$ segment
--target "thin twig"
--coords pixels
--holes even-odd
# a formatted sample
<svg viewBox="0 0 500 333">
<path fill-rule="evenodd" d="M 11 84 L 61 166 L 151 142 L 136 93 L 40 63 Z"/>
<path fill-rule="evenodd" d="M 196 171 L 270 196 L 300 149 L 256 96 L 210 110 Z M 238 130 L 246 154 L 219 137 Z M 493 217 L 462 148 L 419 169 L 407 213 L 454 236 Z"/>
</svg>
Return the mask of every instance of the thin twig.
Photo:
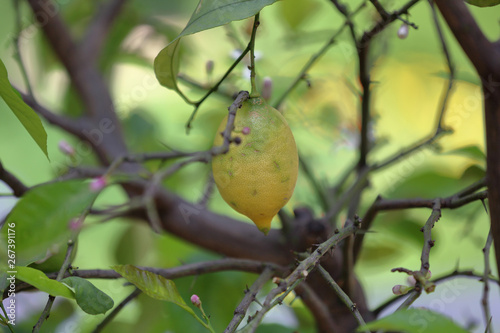
<svg viewBox="0 0 500 333">
<path fill-rule="evenodd" d="M 479 274 L 471 270 L 464 270 L 460 271 L 456 270 L 452 272 L 436 278 L 431 281 L 432 283 L 437 284 L 443 283 L 451 279 L 458 278 L 474 278 L 482 282 L 483 277 L 483 273 Z M 389 299 L 378 306 L 373 310 L 373 315 L 377 316 L 384 310 L 405 296 L 406 295 L 400 295 Z M 488 277 L 488 280 L 495 283 L 500 286 L 500 281 L 491 277 Z"/>
<path fill-rule="evenodd" d="M 408 308 L 421 294 L 423 289 L 427 292 L 434 292 L 435 284 L 428 282 L 426 277 L 429 271 L 430 264 L 429 261 L 430 251 L 435 242 L 432 238 L 432 229 L 441 216 L 441 203 L 439 199 L 435 199 L 433 202 L 432 212 L 421 231 L 424 233 L 424 243 L 421 255 L 421 267 L 419 272 L 412 272 L 416 280 L 416 287 L 399 307 L 398 310 Z"/>
<path fill-rule="evenodd" d="M 98 324 L 94 330 L 93 329 L 92 333 L 98 333 L 102 331 L 105 327 L 106 325 L 110 323 L 123 308 L 130 302 L 142 293 L 141 289 L 135 288 L 135 290 L 130 294 L 118 305 L 112 310 L 109 315 L 104 318 L 102 322 Z"/>
<path fill-rule="evenodd" d="M 490 263 L 490 258 L 489 258 L 491 246 L 493 242 L 493 238 L 491 229 L 488 234 L 486 243 L 483 249 L 484 257 L 483 287 L 483 293 L 481 302 L 485 319 L 486 330 L 485 333 L 489 333 L 494 332 L 491 322 L 491 317 L 489 304 L 488 300 L 489 294 L 489 275 L 491 274 Z"/>
<path fill-rule="evenodd" d="M 346 20 L 341 27 L 335 32 L 319 51 L 312 55 L 310 59 L 307 62 L 302 68 L 299 73 L 294 80 L 290 85 L 278 99 L 273 106 L 278 109 L 287 97 L 295 88 L 298 84 L 300 82 L 306 77 L 307 73 L 310 69 L 321 57 L 335 42 L 337 37 L 342 33 L 345 28 L 349 25 Z M 352 12 L 350 17 L 352 17 L 359 12 L 365 6 L 366 2 L 364 2 Z"/>
<path fill-rule="evenodd" d="M 182 265 L 177 267 L 170 268 L 138 267 L 139 268 L 160 275 L 168 279 L 175 279 L 189 276 L 205 274 L 223 271 L 241 271 L 253 273 L 261 273 L 267 267 L 271 267 L 276 274 L 282 274 L 287 268 L 268 262 L 264 262 L 255 260 L 245 259 L 226 258 Z M 74 276 L 89 279 L 115 279 L 122 278 L 120 274 L 113 270 L 94 269 L 88 270 L 82 270 L 74 269 L 70 272 L 66 272 L 64 277 Z M 32 286 L 26 283 L 20 283 L 16 285 L 16 293 L 23 291 L 31 290 Z M 57 273 L 48 273 L 47 277 L 54 280 L 57 276 Z M 4 293 L 4 299 L 8 293 Z"/>
<path fill-rule="evenodd" d="M 419 151 L 424 148 L 433 144 L 438 138 L 444 134 L 448 134 L 451 132 L 439 128 L 432 132 L 431 136 L 425 139 L 417 141 L 416 143 L 412 144 L 407 148 L 402 151 L 401 152 L 389 157 L 383 161 L 376 163 L 372 166 L 372 171 L 377 171 L 384 168 L 389 166 L 402 159 L 410 155 Z"/>
<path fill-rule="evenodd" d="M 198 202 L 198 205 L 202 207 L 206 207 L 213 193 L 215 182 L 213 176 L 213 172 L 210 170 L 208 178 L 206 182 L 205 188 L 201 197 Z"/>
<path fill-rule="evenodd" d="M 342 289 L 334 280 L 326 270 L 319 264 L 318 270 L 323 277 L 328 283 L 347 307 L 350 309 L 354 316 L 360 326 L 365 326 L 366 324 L 358 310 L 356 306 L 349 297 Z M 369 331 L 365 330 L 366 333 L 369 333 Z"/>
<path fill-rule="evenodd" d="M 224 332 L 225 333 L 232 333 L 236 330 L 243 319 L 248 309 L 252 302 L 254 302 L 259 291 L 263 288 L 264 284 L 270 280 L 275 272 L 274 270 L 268 267 L 261 274 L 254 282 L 250 288 L 245 290 L 245 295 L 243 299 L 240 303 L 236 308 L 234 312 L 234 316 L 228 325 Z"/>
<path fill-rule="evenodd" d="M 301 282 L 305 280 L 310 271 L 315 267 L 323 255 L 336 247 L 340 241 L 357 231 L 359 227 L 359 223 L 354 223 L 345 227 L 326 241 L 319 245 L 315 251 L 310 256 L 303 260 L 289 276 L 285 279 L 280 281 L 277 287 L 272 290 L 267 296 L 261 308 L 251 320 L 248 332 L 251 333 L 255 332 L 266 313 L 275 306 L 281 303 L 288 294 L 294 290 Z"/>
<path fill-rule="evenodd" d="M 381 17 L 381 18 L 386 19 L 389 17 L 389 13 L 385 10 L 378 0 L 370 0 L 370 1 L 377 11 Z"/>
<path fill-rule="evenodd" d="M 69 133 L 74 135 L 82 139 L 87 140 L 83 132 L 84 128 L 82 124 L 65 116 L 57 114 L 39 104 L 34 97 L 28 94 L 24 93 L 15 87 L 14 87 L 20 94 L 24 102 L 28 105 L 37 113 L 44 118 L 50 123 L 64 130 Z"/>
<path fill-rule="evenodd" d="M 243 59 L 250 50 L 251 40 L 246 48 L 242 52 L 239 57 L 235 60 L 218 82 L 210 89 L 206 93 L 201 99 L 194 103 L 195 107 L 186 125 L 186 129 L 188 130 L 191 128 L 191 124 L 194 119 L 199 108 L 204 101 L 213 93 L 217 91 L 219 87 L 222 83 L 229 75 L 233 70 Z"/>
<path fill-rule="evenodd" d="M 352 13 L 350 13 L 345 5 L 340 3 L 338 0 L 330 0 L 341 14 L 345 17 L 345 21 L 347 24 L 349 28 L 350 35 L 355 47 L 357 48 L 357 39 L 355 31 L 353 22 L 352 21 Z M 365 0 L 362 4 L 363 8 L 366 4 Z"/>
<path fill-rule="evenodd" d="M 356 180 L 348 189 L 344 191 L 340 197 L 336 198 L 335 203 L 331 208 L 325 215 L 323 219 L 328 222 L 334 223 L 338 215 L 341 211 L 344 206 L 355 197 L 361 193 L 368 183 L 369 168 L 365 168 L 359 175 Z"/>
<path fill-rule="evenodd" d="M 13 193 L 16 197 L 21 197 L 29 188 L 20 180 L 14 175 L 8 171 L 4 168 L 2 163 L 0 160 L 0 180 L 1 180 L 8 186 L 12 189 Z"/>
<path fill-rule="evenodd" d="M 460 191 L 456 194 L 457 198 L 461 198 L 472 194 L 477 191 L 486 186 L 486 179 L 484 178 L 472 184 L 466 188 Z"/>
<path fill-rule="evenodd" d="M 421 290 L 418 291 L 414 290 L 410 292 L 410 293 L 406 298 L 404 302 L 398 307 L 396 311 L 407 309 L 412 304 L 417 300 L 421 293 Z"/>
<path fill-rule="evenodd" d="M 423 228 L 424 238 L 424 245 L 422 250 L 421 259 L 421 267 L 420 271 L 424 276 L 428 273 L 430 265 L 429 260 L 430 251 L 434 244 L 435 240 L 432 240 L 432 229 L 437 221 L 441 218 L 441 202 L 439 199 L 435 199 L 433 205 L 431 214 Z"/>
<path fill-rule="evenodd" d="M 402 152 L 388 158 L 384 161 L 377 163 L 372 166 L 373 170 L 378 170 L 391 165 L 399 160 L 412 154 L 427 146 L 431 145 L 444 134 L 450 134 L 451 131 L 446 130 L 443 124 L 444 116 L 450 96 L 452 92 L 455 73 L 455 68 L 451 59 L 446 42 L 443 35 L 434 7 L 430 0 L 432 12 L 436 28 L 446 60 L 450 74 L 448 82 L 444 89 L 437 114 L 437 120 L 435 130 L 428 137 L 418 141 L 402 151 Z"/>
<path fill-rule="evenodd" d="M 307 179 L 311 185 L 314 189 L 318 200 L 324 212 L 329 210 L 329 200 L 325 191 L 325 188 L 318 182 L 317 177 L 314 173 L 314 171 L 310 168 L 309 163 L 303 155 L 299 153 L 299 164 Z"/>
<path fill-rule="evenodd" d="M 370 87 L 371 83 L 369 61 L 368 57 L 370 53 L 371 40 L 376 36 L 401 15 L 407 13 L 409 9 L 420 0 L 411 0 L 398 10 L 383 18 L 379 21 L 369 30 L 364 32 L 364 33 L 357 43 L 357 48 L 359 64 L 359 79 L 362 87 L 361 116 L 361 127 L 359 151 L 358 169 L 363 168 L 367 162 L 366 160 L 370 149 L 369 130 L 371 117 L 370 116 L 371 91 Z"/>
<path fill-rule="evenodd" d="M 15 13 L 16 30 L 16 35 L 14 39 L 15 52 L 14 57 L 18 63 L 21 73 L 23 79 L 28 92 L 29 96 L 34 97 L 32 88 L 27 71 L 22 58 L 21 48 L 20 41 L 20 35 L 22 32 L 21 15 L 20 6 L 20 0 L 12 0 L 14 5 Z"/>
<path fill-rule="evenodd" d="M 75 242 L 71 238 L 68 242 L 68 245 L 64 261 L 57 275 L 55 280 L 60 281 L 64 276 L 71 263 L 71 257 L 74 247 Z M 40 316 L 37 322 L 33 328 L 33 333 L 38 333 L 42 325 L 48 318 L 50 314 L 51 309 L 54 302 L 55 298 L 54 296 L 49 295 L 49 297 L 45 307 Z"/>
<path fill-rule="evenodd" d="M 177 79 L 192 87 L 202 90 L 207 91 L 205 90 L 210 90 L 212 87 L 209 86 L 201 83 L 190 77 L 184 73 L 179 73 L 177 77 Z M 217 89 L 217 90 L 213 92 L 221 96 L 226 97 L 232 99 L 235 95 L 227 90 L 222 91 L 221 89 Z"/>
<path fill-rule="evenodd" d="M 379 211 L 390 210 L 398 210 L 412 208 L 433 208 L 435 199 L 384 199 L 379 195 L 367 211 L 363 219 L 362 230 L 365 231 L 369 230 L 373 221 L 377 215 Z M 488 198 L 488 191 L 473 193 L 460 197 L 455 194 L 448 197 L 439 199 L 441 208 L 454 209 L 465 205 L 471 202 L 481 200 Z M 359 233 L 358 237 L 356 237 L 354 247 L 354 260 L 356 261 L 360 252 L 364 238 L 364 233 Z"/>
<path fill-rule="evenodd" d="M 162 232 L 161 221 L 154 199 L 156 193 L 156 189 L 160 186 L 161 182 L 179 170 L 183 167 L 194 162 L 204 161 L 207 162 L 210 156 L 199 154 L 201 155 L 195 156 L 190 158 L 174 164 L 169 167 L 162 170 L 154 174 L 143 196 L 143 200 L 149 220 L 151 227 L 155 232 L 160 233 Z"/>
<path fill-rule="evenodd" d="M 443 120 L 449 98 L 451 94 L 453 86 L 455 74 L 455 67 L 451 59 L 447 44 L 445 40 L 444 35 L 441 28 L 434 5 L 434 0 L 428 0 L 432 13 L 432 15 L 436 29 L 441 45 L 443 53 L 445 56 L 447 64 L 449 71 L 449 77 L 447 86 L 445 88 L 442 99 L 441 99 L 439 115 L 437 121 L 437 128 L 436 132 L 443 129 Z"/>
</svg>

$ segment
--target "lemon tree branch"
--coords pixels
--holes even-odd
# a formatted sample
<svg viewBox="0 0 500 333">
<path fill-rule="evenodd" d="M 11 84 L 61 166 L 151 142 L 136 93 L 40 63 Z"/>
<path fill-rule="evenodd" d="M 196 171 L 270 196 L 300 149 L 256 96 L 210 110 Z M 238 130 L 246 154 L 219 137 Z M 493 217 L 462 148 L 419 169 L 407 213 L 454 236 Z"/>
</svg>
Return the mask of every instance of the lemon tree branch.
<svg viewBox="0 0 500 333">
<path fill-rule="evenodd" d="M 0 162 L 0 180 L 2 181 L 8 186 L 12 189 L 14 196 L 19 197 L 21 197 L 29 188 L 18 178 L 13 174 L 4 168 L 4 167 L 1 161 Z"/>
<path fill-rule="evenodd" d="M 483 282 L 483 292 L 481 302 L 485 319 L 485 324 L 487 328 L 487 333 L 491 333 L 494 332 L 491 323 L 491 315 L 489 303 L 489 277 L 491 273 L 490 264 L 490 252 L 493 241 L 493 237 L 491 231 L 491 227 L 487 237 L 486 243 L 483 249 L 484 257 Z"/>
<path fill-rule="evenodd" d="M 270 268 L 274 273 L 280 275 L 287 269 L 284 267 L 270 262 L 246 259 L 225 258 L 208 261 L 187 264 L 171 268 L 137 267 L 143 270 L 149 271 L 162 276 L 168 279 L 175 279 L 185 277 L 224 271 L 243 271 L 253 273 L 262 273 L 266 268 Z M 74 269 L 70 272 L 66 272 L 63 277 L 73 276 L 90 279 L 117 279 L 123 277 L 115 271 L 108 269 Z M 32 290 L 32 286 L 23 282 L 21 282 L 16 285 L 16 292 Z M 51 279 L 56 279 L 58 272 L 46 274 Z M 3 297 L 6 298 L 6 291 Z"/>
<path fill-rule="evenodd" d="M 321 57 L 324 54 L 335 44 L 337 38 L 344 30 L 349 24 L 351 18 L 358 13 L 365 7 L 366 3 L 367 2 L 363 2 L 351 13 L 349 18 L 345 20 L 343 24 L 337 30 L 327 41 L 322 47 L 319 51 L 312 55 L 305 65 L 302 68 L 299 73 L 285 91 L 278 99 L 274 105 L 275 108 L 279 108 L 288 96 L 295 88 L 300 82 L 306 78 L 307 73 L 310 69 Z"/>
<path fill-rule="evenodd" d="M 384 199 L 380 196 L 378 196 L 365 214 L 363 219 L 362 230 L 367 231 L 370 227 L 375 218 L 380 211 L 391 210 L 409 209 L 414 208 L 433 208 L 434 202 L 437 199 L 422 199 L 418 198 L 414 199 Z M 440 209 L 454 209 L 475 201 L 482 200 L 488 198 L 488 191 L 484 191 L 476 192 L 486 185 L 484 179 L 455 194 L 448 197 L 439 199 L 440 205 Z M 356 260 L 359 255 L 364 237 L 364 233 L 360 233 L 355 240 L 354 249 L 354 260 Z"/>
<path fill-rule="evenodd" d="M 474 66 L 482 82 L 482 92 L 484 100 L 484 111 L 486 138 L 487 183 L 489 194 L 489 212 L 498 272 L 500 269 L 500 205 L 497 204 L 500 200 L 500 145 L 499 141 L 500 133 L 500 90 L 499 86 L 500 78 L 500 50 L 498 43 L 490 42 L 481 29 L 464 2 L 453 2 L 446 0 L 434 0 L 435 3 L 453 34 L 467 56 Z"/>
<path fill-rule="evenodd" d="M 337 246 L 340 241 L 353 234 L 357 231 L 360 225 L 358 221 L 357 223 L 352 223 L 341 230 L 334 233 L 334 235 L 318 246 L 316 250 L 299 264 L 292 273 L 288 275 L 285 279 L 278 281 L 278 286 L 275 288 L 267 295 L 262 307 L 253 318 L 249 325 L 250 325 L 248 332 L 251 333 L 255 332 L 265 314 L 275 306 L 281 303 L 287 295 L 297 287 L 301 282 L 305 281 L 310 272 L 313 270 L 323 256 L 328 253 Z"/>
<path fill-rule="evenodd" d="M 224 333 L 232 333 L 236 330 L 243 319 L 248 309 L 252 302 L 256 300 L 257 293 L 263 288 L 264 284 L 270 280 L 273 276 L 274 272 L 271 268 L 266 268 L 261 274 L 254 282 L 251 287 L 246 289 L 244 298 L 236 308 L 234 312 L 234 316 L 229 324 L 225 329 Z"/>
<path fill-rule="evenodd" d="M 194 119 L 199 108 L 204 101 L 213 93 L 218 91 L 219 87 L 222 83 L 229 75 L 233 70 L 241 61 L 246 55 L 250 50 L 251 40 L 247 47 L 242 52 L 239 57 L 235 60 L 218 82 L 208 90 L 204 96 L 198 101 L 194 103 L 195 108 L 188 121 L 186 126 L 188 130 L 191 128 L 191 124 Z"/>
</svg>

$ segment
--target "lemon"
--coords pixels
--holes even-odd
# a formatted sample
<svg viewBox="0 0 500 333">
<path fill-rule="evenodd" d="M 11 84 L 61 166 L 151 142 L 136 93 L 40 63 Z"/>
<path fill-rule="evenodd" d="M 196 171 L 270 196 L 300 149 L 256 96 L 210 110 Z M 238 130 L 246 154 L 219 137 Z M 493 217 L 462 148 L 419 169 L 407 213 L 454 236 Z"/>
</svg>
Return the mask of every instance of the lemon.
<svg viewBox="0 0 500 333">
<path fill-rule="evenodd" d="M 251 219 L 265 235 L 269 232 L 272 219 L 289 200 L 293 193 L 298 173 L 298 153 L 293 135 L 284 117 L 275 109 L 267 104 L 264 99 L 258 97 L 247 99 L 237 111 L 231 138 L 240 137 L 239 144 L 231 144 L 228 153 L 215 156 L 212 161 L 212 167 L 215 182 L 223 199 L 235 210 Z M 220 133 L 224 131 L 227 121 L 227 116 L 220 124 L 214 142 L 214 146 L 223 145 L 223 139 Z"/>
</svg>

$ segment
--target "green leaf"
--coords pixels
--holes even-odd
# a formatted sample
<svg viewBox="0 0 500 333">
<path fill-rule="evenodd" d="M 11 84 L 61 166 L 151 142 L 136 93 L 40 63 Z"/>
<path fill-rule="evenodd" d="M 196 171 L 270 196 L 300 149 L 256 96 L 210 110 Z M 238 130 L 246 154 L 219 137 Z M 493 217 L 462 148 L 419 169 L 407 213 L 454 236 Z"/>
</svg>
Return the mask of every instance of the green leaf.
<svg viewBox="0 0 500 333">
<path fill-rule="evenodd" d="M 192 15 L 187 25 L 181 33 L 178 38 L 187 35 L 223 25 L 233 21 L 243 20 L 244 19 L 256 15 L 263 8 L 276 2 L 278 0 L 200 0 L 200 1 L 195 11 Z"/>
<path fill-rule="evenodd" d="M 477 146 L 473 145 L 469 146 L 467 146 L 450 151 L 449 151 L 444 154 L 450 154 L 459 155 L 475 159 L 479 161 L 483 162 L 486 160 L 486 156 L 484 152 Z"/>
<path fill-rule="evenodd" d="M 179 57 L 178 52 L 180 39 L 176 39 L 166 47 L 162 49 L 154 61 L 154 66 L 155 74 L 160 84 L 170 89 L 178 91 L 177 83 L 176 79 L 179 69 Z"/>
<path fill-rule="evenodd" d="M 394 331 L 409 333 L 421 333 L 419 332 L 434 333 L 450 332 L 459 333 L 469 333 L 465 329 L 459 326 L 449 318 L 438 313 L 424 308 L 409 308 L 411 309 L 397 311 L 388 316 L 375 321 L 373 321 L 364 326 L 358 328 L 357 331 L 373 330 Z"/>
<path fill-rule="evenodd" d="M 472 165 L 465 169 L 460 178 L 461 181 L 466 181 L 464 182 L 470 183 L 478 181 L 486 176 L 486 171 L 484 167 L 476 165 Z"/>
<path fill-rule="evenodd" d="M 194 311 L 188 306 L 186 304 L 180 295 L 176 287 L 174 282 L 154 273 L 140 269 L 132 265 L 119 265 L 110 267 L 117 272 L 147 295 L 153 298 L 170 302 L 179 306 L 188 312 L 195 316 Z"/>
<path fill-rule="evenodd" d="M 179 60 L 178 58 L 179 44 L 181 37 L 223 25 L 235 21 L 241 20 L 255 15 L 263 8 L 276 2 L 278 0 L 201 0 L 183 31 L 168 45 L 158 54 L 154 61 L 154 68 L 156 76 L 161 85 L 179 92 L 176 80 L 179 68 Z"/>
<path fill-rule="evenodd" d="M 68 277 L 60 281 L 74 290 L 75 298 L 77 303 L 83 311 L 91 315 L 104 314 L 114 306 L 113 299 L 97 288 L 90 282 L 85 279 L 78 277 Z"/>
<path fill-rule="evenodd" d="M 468 3 L 475 6 L 482 7 L 488 7 L 495 6 L 500 4 L 500 0 L 464 0 Z"/>
<path fill-rule="evenodd" d="M 5 238 L 9 224 L 15 224 L 13 228 L 9 228 L 15 232 L 16 238 L 16 264 L 21 267 L 44 258 L 52 253 L 57 252 L 63 247 L 71 236 L 69 225 L 70 220 L 78 217 L 94 200 L 96 193 L 90 191 L 88 183 L 80 180 L 67 181 L 47 184 L 32 188 L 18 201 L 8 217 L 2 232 Z"/>
<path fill-rule="evenodd" d="M 18 266 L 16 269 L 17 273 L 15 274 L 16 278 L 30 284 L 35 287 L 41 291 L 45 292 L 53 296 L 60 296 L 65 297 L 71 299 L 75 299 L 75 296 L 71 290 L 65 285 L 55 280 L 50 279 L 41 271 L 33 268 L 27 267 Z"/>
<path fill-rule="evenodd" d="M 13 88 L 10 83 L 8 78 L 8 74 L 4 64 L 0 59 L 0 96 L 12 111 L 46 156 L 48 159 L 47 142 L 47 134 L 38 115 L 27 105 Z"/>
<path fill-rule="evenodd" d="M 394 198 L 427 197 L 442 197 L 447 196 L 460 190 L 463 185 L 454 178 L 443 173 L 439 173 L 434 170 L 420 170 L 417 163 L 415 166 L 411 165 L 412 168 L 404 169 L 404 173 L 395 172 L 388 174 L 386 179 L 388 186 L 392 188 L 393 190 L 387 193 L 387 197 Z"/>
</svg>

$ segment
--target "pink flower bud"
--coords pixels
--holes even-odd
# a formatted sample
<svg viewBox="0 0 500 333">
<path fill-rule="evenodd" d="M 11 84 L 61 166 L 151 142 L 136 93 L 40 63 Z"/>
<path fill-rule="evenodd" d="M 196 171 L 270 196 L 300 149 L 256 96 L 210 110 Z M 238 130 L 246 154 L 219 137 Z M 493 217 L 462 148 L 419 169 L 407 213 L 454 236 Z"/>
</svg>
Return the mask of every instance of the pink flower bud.
<svg viewBox="0 0 500 333">
<path fill-rule="evenodd" d="M 405 23 L 403 23 L 398 30 L 397 34 L 399 39 L 404 39 L 408 36 L 409 32 L 409 28 L 407 24 Z"/>
<path fill-rule="evenodd" d="M 195 294 L 193 294 L 190 299 L 193 305 L 194 305 L 198 307 L 202 306 L 201 305 L 201 301 L 199 297 Z"/>
<path fill-rule="evenodd" d="M 101 177 L 94 178 L 91 182 L 89 187 L 92 192 L 98 192 L 102 190 L 107 184 L 107 180 L 106 177 L 101 176 Z"/>
<path fill-rule="evenodd" d="M 245 127 L 242 129 L 242 133 L 245 135 L 251 134 L 250 133 L 251 131 L 249 127 Z"/>
<path fill-rule="evenodd" d="M 75 154 L 75 150 L 67 141 L 63 140 L 61 140 L 60 142 L 59 140 L 58 146 L 59 150 L 64 154 L 71 156 L 74 156 Z"/>
<path fill-rule="evenodd" d="M 270 100 L 272 93 L 272 79 L 269 77 L 265 77 L 263 80 L 262 98 L 266 100 Z"/>
<path fill-rule="evenodd" d="M 73 231 L 76 231 L 80 229 L 83 223 L 83 219 L 79 218 L 73 218 L 75 219 L 71 219 L 68 224 L 69 229 Z"/>
<path fill-rule="evenodd" d="M 408 286 L 402 285 L 395 285 L 392 289 L 393 294 L 398 295 L 404 295 L 408 293 L 408 292 L 413 288 Z"/>
<path fill-rule="evenodd" d="M 211 75 L 213 71 L 214 67 L 214 62 L 212 60 L 208 60 L 210 61 L 207 61 L 205 65 L 206 67 L 206 73 L 209 75 Z"/>
</svg>

